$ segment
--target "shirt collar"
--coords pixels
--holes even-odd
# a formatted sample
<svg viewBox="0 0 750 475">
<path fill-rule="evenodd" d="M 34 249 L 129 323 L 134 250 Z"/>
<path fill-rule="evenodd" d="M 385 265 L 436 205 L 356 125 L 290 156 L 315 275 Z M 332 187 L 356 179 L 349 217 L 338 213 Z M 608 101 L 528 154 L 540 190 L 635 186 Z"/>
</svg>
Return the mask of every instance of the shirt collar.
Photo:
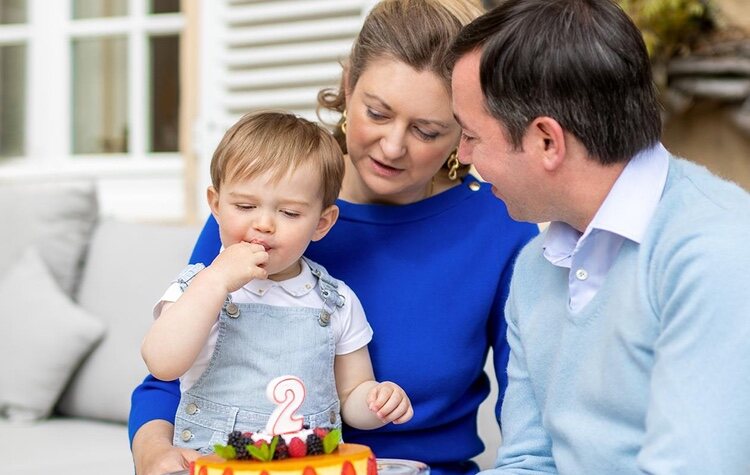
<svg viewBox="0 0 750 475">
<path fill-rule="evenodd" d="M 669 166 L 669 152 L 659 143 L 653 147 L 641 152 L 630 160 L 618 178 L 588 227 L 584 235 L 592 229 L 597 229 L 614 233 L 640 244 L 647 227 L 657 207 L 665 185 Z"/>
<path fill-rule="evenodd" d="M 256 295 L 261 296 L 266 295 L 273 287 L 279 287 L 288 294 L 295 297 L 300 297 L 308 293 L 314 289 L 317 284 L 316 278 L 312 273 L 307 263 L 302 259 L 300 260 L 301 270 L 299 275 L 283 281 L 275 281 L 268 279 L 254 279 L 244 286 L 244 289 Z"/>
<path fill-rule="evenodd" d="M 317 286 L 317 278 L 313 275 L 309 266 L 304 259 L 300 259 L 301 272 L 297 276 L 281 281 L 275 281 L 268 279 L 254 279 L 243 286 L 243 289 L 256 295 L 261 297 L 267 294 L 273 287 L 279 287 L 288 294 L 295 297 L 300 297 L 312 291 Z M 220 252 L 223 252 L 224 248 L 222 245 Z"/>
<path fill-rule="evenodd" d="M 558 265 L 570 257 L 578 244 L 595 229 L 614 233 L 636 242 L 640 243 L 661 197 L 666 181 L 669 165 L 669 152 L 659 143 L 653 147 L 645 150 L 632 158 L 625 167 L 587 228 L 582 234 L 567 223 L 553 222 L 549 225 L 543 241 L 544 255 L 551 263 Z"/>
</svg>

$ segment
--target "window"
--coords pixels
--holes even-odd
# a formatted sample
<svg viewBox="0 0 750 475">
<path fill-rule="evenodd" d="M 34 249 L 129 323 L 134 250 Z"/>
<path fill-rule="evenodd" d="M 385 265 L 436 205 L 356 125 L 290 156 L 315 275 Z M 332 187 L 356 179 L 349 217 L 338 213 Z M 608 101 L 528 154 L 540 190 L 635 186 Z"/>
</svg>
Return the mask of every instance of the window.
<svg viewBox="0 0 750 475">
<path fill-rule="evenodd" d="M 22 155 L 24 151 L 25 121 L 25 109 L 24 104 L 26 96 L 25 78 L 26 60 L 26 0 L 0 0 L 0 159 Z"/>
<path fill-rule="evenodd" d="M 0 0 L 0 181 L 24 179 L 41 180 L 55 176 L 86 177 L 95 179 L 99 185 L 104 214 L 120 215 L 119 207 L 136 188 L 142 193 L 150 188 L 162 199 L 166 194 L 171 197 L 164 206 L 144 205 L 152 200 L 143 197 L 144 207 L 141 211 L 127 211 L 148 218 L 180 219 L 184 214 L 184 159 L 178 148 L 180 92 L 180 39 L 185 25 L 178 0 Z"/>
<path fill-rule="evenodd" d="M 198 124 L 201 146 L 197 173 L 198 181 L 196 188 L 201 195 L 210 183 L 207 171 L 214 148 L 227 128 L 244 113 L 265 109 L 286 109 L 311 120 L 316 120 L 317 95 L 321 88 L 338 87 L 341 75 L 341 61 L 348 55 L 353 40 L 361 27 L 362 20 L 376 0 L 212 0 L 201 4 L 202 60 L 200 74 L 200 118 Z M 206 216 L 209 211 L 204 198 L 197 199 L 199 216 Z M 327 114 L 324 119 L 331 122 L 337 118 Z"/>
<path fill-rule="evenodd" d="M 24 123 L 25 119 L 23 103 L 25 96 L 25 54 L 26 48 L 24 44 L 6 44 L 0 46 L 0 157 L 19 156 L 23 154 Z"/>
</svg>

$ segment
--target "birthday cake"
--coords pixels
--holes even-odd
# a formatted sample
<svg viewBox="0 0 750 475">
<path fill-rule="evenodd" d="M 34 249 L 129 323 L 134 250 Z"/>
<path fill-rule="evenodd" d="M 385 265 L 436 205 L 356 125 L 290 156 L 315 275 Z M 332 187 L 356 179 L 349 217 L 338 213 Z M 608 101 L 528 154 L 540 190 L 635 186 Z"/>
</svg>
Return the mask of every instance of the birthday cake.
<svg viewBox="0 0 750 475">
<path fill-rule="evenodd" d="M 293 433 L 271 436 L 264 434 L 241 433 L 237 431 L 230 434 L 226 445 L 215 445 L 215 454 L 199 458 L 191 464 L 190 475 L 377 475 L 376 461 L 371 450 L 364 445 L 339 443 L 340 437 L 340 429 L 332 430 L 322 428 L 306 429 Z"/>
<path fill-rule="evenodd" d="M 362 445 L 341 443 L 341 429 L 321 427 L 311 428 L 302 424 L 302 419 L 293 412 L 304 401 L 305 387 L 297 377 L 287 375 L 272 380 L 267 387 L 267 397 L 278 406 L 271 415 L 264 431 L 252 432 L 233 431 L 228 435 L 226 444 L 215 444 L 212 455 L 201 457 L 191 464 L 190 475 L 377 475 L 376 461 L 371 449 Z"/>
</svg>

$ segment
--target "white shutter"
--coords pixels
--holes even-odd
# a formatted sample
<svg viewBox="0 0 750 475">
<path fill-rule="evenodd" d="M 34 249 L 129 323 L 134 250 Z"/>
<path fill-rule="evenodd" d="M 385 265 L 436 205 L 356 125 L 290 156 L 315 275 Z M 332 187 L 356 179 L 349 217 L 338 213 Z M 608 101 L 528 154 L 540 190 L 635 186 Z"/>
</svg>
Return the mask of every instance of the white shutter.
<svg viewBox="0 0 750 475">
<path fill-rule="evenodd" d="M 244 113 L 264 109 L 281 109 L 291 111 L 311 120 L 316 120 L 317 93 L 324 87 L 338 87 L 341 73 L 340 61 L 348 55 L 353 40 L 360 29 L 364 15 L 372 5 L 372 0 L 213 0 L 201 2 L 201 99 L 200 118 L 195 128 L 197 153 L 199 157 L 197 195 L 205 215 L 208 211 L 205 203 L 205 188 L 209 185 L 208 170 L 211 156 L 224 131 Z"/>
</svg>

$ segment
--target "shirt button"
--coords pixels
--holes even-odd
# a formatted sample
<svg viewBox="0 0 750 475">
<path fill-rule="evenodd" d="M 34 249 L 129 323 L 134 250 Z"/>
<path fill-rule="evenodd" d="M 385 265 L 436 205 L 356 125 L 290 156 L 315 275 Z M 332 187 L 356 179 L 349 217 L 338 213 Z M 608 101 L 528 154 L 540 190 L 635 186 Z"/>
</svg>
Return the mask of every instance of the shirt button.
<svg viewBox="0 0 750 475">
<path fill-rule="evenodd" d="M 190 415 L 193 415 L 197 413 L 198 411 L 198 407 L 197 405 L 193 403 L 189 403 L 186 407 L 186 413 Z"/>
<path fill-rule="evenodd" d="M 187 429 L 186 429 L 182 431 L 180 436 L 182 440 L 182 441 L 186 442 L 192 439 L 193 437 L 193 435 L 191 431 Z"/>
<path fill-rule="evenodd" d="M 331 412 L 330 410 L 330 415 L 329 420 L 331 424 L 335 424 L 337 420 L 337 416 L 336 412 L 332 410 Z"/>
<path fill-rule="evenodd" d="M 478 182 L 474 181 L 475 182 L 471 182 L 469 185 L 470 190 L 474 191 L 478 191 L 481 187 L 481 186 Z"/>
<path fill-rule="evenodd" d="M 578 269 L 575 273 L 576 278 L 581 281 L 585 281 L 588 277 L 588 272 L 584 269 Z"/>
</svg>

